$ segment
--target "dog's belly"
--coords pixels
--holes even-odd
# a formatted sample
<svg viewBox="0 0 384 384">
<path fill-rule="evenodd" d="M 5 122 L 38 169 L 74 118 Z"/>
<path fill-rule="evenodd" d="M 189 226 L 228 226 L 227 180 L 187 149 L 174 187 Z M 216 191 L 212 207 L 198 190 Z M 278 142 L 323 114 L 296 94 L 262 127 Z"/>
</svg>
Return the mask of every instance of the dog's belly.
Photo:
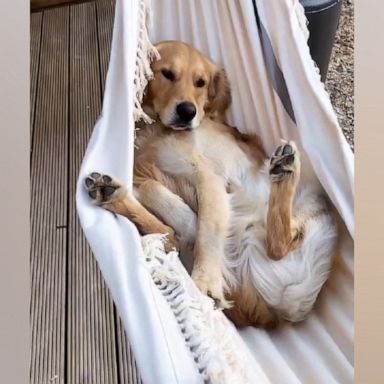
<svg viewBox="0 0 384 384">
<path fill-rule="evenodd" d="M 268 257 L 266 247 L 266 218 L 268 210 L 269 188 L 269 181 L 261 174 L 258 184 L 248 187 L 254 192 L 252 197 L 242 191 L 237 191 L 231 198 L 231 205 L 232 211 L 229 232 L 226 245 L 224 277 L 233 291 L 246 287 L 257 291 L 265 301 L 268 306 L 285 318 L 291 321 L 301 321 L 312 308 L 321 287 L 327 279 L 331 268 L 337 237 L 336 225 L 318 191 L 309 186 L 301 189 L 297 194 L 294 205 L 294 211 L 296 216 L 304 215 L 309 218 L 305 221 L 304 238 L 302 244 L 279 261 L 274 261 Z M 312 213 L 320 211 L 323 213 L 311 217 Z"/>
<path fill-rule="evenodd" d="M 303 244 L 279 261 L 273 261 L 267 255 L 265 242 L 266 236 L 266 220 L 271 186 L 267 169 L 252 168 L 252 164 L 245 154 L 229 138 L 205 132 L 195 132 L 182 139 L 168 136 L 159 141 L 151 153 L 154 163 L 163 171 L 177 178 L 181 177 L 186 178 L 193 182 L 194 168 L 194 150 L 203 157 L 209 167 L 223 179 L 223 185 L 229 187 L 231 209 L 229 230 L 224 259 L 224 275 L 227 282 L 234 291 L 240 287 L 246 287 L 255 294 L 260 294 L 269 307 L 291 321 L 297 321 L 303 318 L 311 309 L 321 286 L 327 278 L 331 265 L 333 248 L 336 237 L 335 227 L 328 214 L 323 214 L 321 217 L 307 222 Z M 295 215 L 301 212 L 318 210 L 319 199 L 316 192 L 311 192 L 307 188 L 298 192 L 294 209 Z M 186 229 L 182 226 L 179 235 Z"/>
<path fill-rule="evenodd" d="M 225 277 L 230 286 L 236 288 L 242 286 L 248 279 L 249 273 L 247 263 L 249 261 L 244 259 L 244 252 L 249 252 L 266 256 L 265 237 L 266 239 L 266 225 L 270 185 L 268 178 L 261 174 L 254 180 L 246 180 L 242 187 L 235 190 L 230 196 L 231 212 L 230 223 L 226 245 L 225 266 Z M 249 248 L 250 244 L 253 247 Z"/>
<path fill-rule="evenodd" d="M 188 179 L 193 183 L 196 170 L 194 157 L 197 153 L 214 173 L 222 178 L 224 187 L 229 187 L 231 208 L 230 225 L 226 246 L 224 276 L 233 289 L 246 286 L 261 295 L 269 307 L 291 321 L 297 321 L 303 318 L 312 307 L 318 293 L 329 273 L 334 245 L 337 236 L 334 224 L 329 214 L 325 213 L 307 221 L 305 229 L 303 243 L 279 261 L 273 261 L 267 255 L 265 242 L 266 236 L 266 218 L 268 210 L 270 183 L 267 167 L 257 168 L 232 138 L 227 135 L 218 135 L 214 129 L 199 130 L 176 136 L 171 135 L 158 139 L 146 151 L 149 160 L 164 172 L 172 175 L 175 179 L 182 178 Z M 307 217 L 317 210 L 326 210 L 319 201 L 317 192 L 312 192 L 308 187 L 296 193 L 295 215 L 304 213 Z"/>
</svg>

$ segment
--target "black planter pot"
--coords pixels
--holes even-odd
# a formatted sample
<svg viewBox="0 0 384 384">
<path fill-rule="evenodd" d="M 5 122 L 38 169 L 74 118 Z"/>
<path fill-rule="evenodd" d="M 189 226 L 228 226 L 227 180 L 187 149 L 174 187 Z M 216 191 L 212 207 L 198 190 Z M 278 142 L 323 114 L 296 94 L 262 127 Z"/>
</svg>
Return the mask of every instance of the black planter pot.
<svg viewBox="0 0 384 384">
<path fill-rule="evenodd" d="M 320 70 L 322 81 L 325 81 L 327 73 L 333 45 L 340 18 L 342 2 L 341 0 L 300 0 L 300 2 L 304 7 L 306 16 L 309 22 L 308 27 L 310 35 L 309 42 L 310 51 L 313 58 Z"/>
</svg>

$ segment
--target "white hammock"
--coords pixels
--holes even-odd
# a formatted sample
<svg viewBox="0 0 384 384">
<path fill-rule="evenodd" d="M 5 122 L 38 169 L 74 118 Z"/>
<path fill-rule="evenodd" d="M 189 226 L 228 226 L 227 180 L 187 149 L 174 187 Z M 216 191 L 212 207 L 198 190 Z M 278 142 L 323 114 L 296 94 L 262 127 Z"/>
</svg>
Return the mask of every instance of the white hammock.
<svg viewBox="0 0 384 384">
<path fill-rule="evenodd" d="M 134 225 L 123 217 L 116 217 L 92 204 L 83 187 L 83 179 L 91 170 L 111 174 L 131 186 L 133 173 L 134 117 L 141 113 L 138 104 L 148 70 L 148 55 L 152 54 L 145 27 L 150 4 L 145 0 L 117 0 L 111 56 L 104 98 L 102 115 L 95 127 L 81 168 L 77 192 L 77 207 L 83 229 L 97 259 L 123 321 L 145 384 L 244 383 L 353 383 L 353 155 L 342 134 L 328 97 L 310 55 L 307 43 L 308 33 L 303 9 L 297 0 L 219 0 L 155 0 L 152 5 L 153 27 L 150 31 L 151 42 L 168 39 L 188 41 L 226 69 L 232 86 L 233 102 L 229 115 L 230 122 L 244 132 L 254 132 L 260 135 L 267 151 L 271 152 L 282 138 L 295 140 L 301 147 L 304 178 L 318 179 L 345 223 L 341 254 L 333 274 L 319 298 L 316 308 L 304 322 L 294 325 L 288 323 L 274 332 L 248 327 L 238 332 L 221 312 L 213 310 L 212 301 L 199 293 L 175 254 L 165 256 L 159 235 L 150 235 L 141 239 Z"/>
</svg>

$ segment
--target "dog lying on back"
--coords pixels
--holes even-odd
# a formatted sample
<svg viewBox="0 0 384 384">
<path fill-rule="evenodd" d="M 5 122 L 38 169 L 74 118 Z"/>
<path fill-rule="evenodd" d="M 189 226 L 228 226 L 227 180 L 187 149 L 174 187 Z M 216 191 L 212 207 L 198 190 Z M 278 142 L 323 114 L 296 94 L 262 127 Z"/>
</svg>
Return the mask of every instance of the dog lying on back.
<svg viewBox="0 0 384 384">
<path fill-rule="evenodd" d="M 131 219 L 142 234 L 159 233 L 167 234 L 166 249 L 193 246 L 192 278 L 201 292 L 212 297 L 216 302 L 237 325 L 272 325 L 282 318 L 292 321 L 302 320 L 311 309 L 322 286 L 329 275 L 337 237 L 335 224 L 326 203 L 318 191 L 309 186 L 298 187 L 300 176 L 300 156 L 295 143 L 291 141 L 279 146 L 269 159 L 258 137 L 241 134 L 225 123 L 224 115 L 231 102 L 230 88 L 224 71 L 194 48 L 182 42 L 168 41 L 157 44 L 161 59 L 152 63 L 154 77 L 148 84 L 143 104 L 146 112 L 156 121 L 151 125 L 142 124 L 137 134 L 134 173 L 134 192 L 131 193 L 112 177 L 95 172 L 86 177 L 85 184 L 91 198 L 101 207 Z"/>
</svg>

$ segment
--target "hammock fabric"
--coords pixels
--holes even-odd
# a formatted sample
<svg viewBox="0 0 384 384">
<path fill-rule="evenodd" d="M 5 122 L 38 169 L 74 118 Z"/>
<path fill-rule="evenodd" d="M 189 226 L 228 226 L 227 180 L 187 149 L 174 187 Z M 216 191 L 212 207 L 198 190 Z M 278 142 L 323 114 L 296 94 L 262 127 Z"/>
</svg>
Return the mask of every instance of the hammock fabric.
<svg viewBox="0 0 384 384">
<path fill-rule="evenodd" d="M 77 207 L 82 226 L 112 294 L 134 352 L 144 383 L 149 384 L 240 383 L 353 383 L 353 155 L 340 130 L 335 114 L 307 46 L 308 33 L 303 9 L 297 0 L 225 0 L 217 1 L 195 0 L 157 0 L 150 4 L 148 0 L 117 0 L 112 46 L 102 114 L 93 131 L 80 172 L 77 193 Z M 318 180 L 332 201 L 344 224 L 340 252 L 334 272 L 320 295 L 316 308 L 304 322 L 294 325 L 288 323 L 273 332 L 249 327 L 238 331 L 219 310 L 214 310 L 212 301 L 197 290 L 175 253 L 165 255 L 161 235 L 139 236 L 135 226 L 126 219 L 96 207 L 91 203 L 83 187 L 83 179 L 91 170 L 113 175 L 128 185 L 132 185 L 135 119 L 143 116 L 140 101 L 150 71 L 149 62 L 157 54 L 150 43 L 167 39 L 182 40 L 190 43 L 225 68 L 232 86 L 233 102 L 228 117 L 230 122 L 245 133 L 255 132 L 260 136 L 269 154 L 279 143 L 281 138 L 296 140 L 302 153 L 302 177 L 306 180 Z M 147 35 L 146 24 L 151 13 L 153 17 L 153 26 Z"/>
</svg>

